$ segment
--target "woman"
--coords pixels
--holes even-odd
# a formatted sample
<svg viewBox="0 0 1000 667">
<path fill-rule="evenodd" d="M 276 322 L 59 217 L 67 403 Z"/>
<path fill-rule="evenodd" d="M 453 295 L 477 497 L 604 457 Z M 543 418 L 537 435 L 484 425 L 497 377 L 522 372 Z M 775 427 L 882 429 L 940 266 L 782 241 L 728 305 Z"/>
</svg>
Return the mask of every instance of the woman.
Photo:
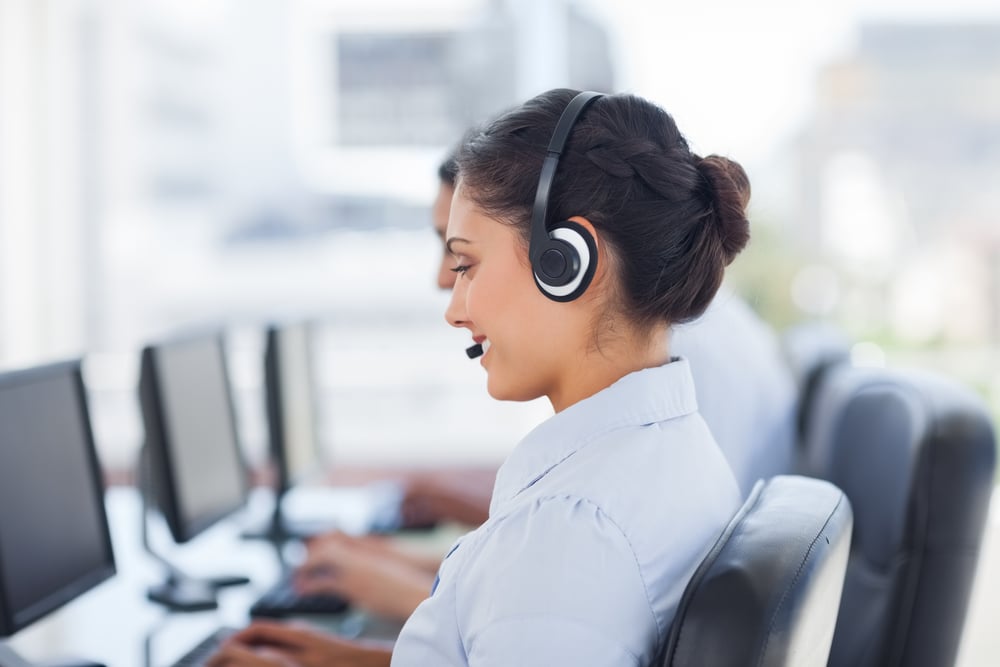
<svg viewBox="0 0 1000 667">
<path fill-rule="evenodd" d="M 670 324 L 691 320 L 703 312 L 721 284 L 724 268 L 746 244 L 749 233 L 744 211 L 750 190 L 743 168 L 724 158 L 695 156 L 666 112 L 633 95 L 585 96 L 554 89 L 503 115 L 466 142 L 458 156 L 459 177 L 446 236 L 458 276 L 446 317 L 451 325 L 467 329 L 481 350 L 490 395 L 501 400 L 529 400 L 546 395 L 556 413 L 519 443 L 498 474 L 487 522 L 458 541 L 441 565 L 432 595 L 410 616 L 391 654 L 392 665 L 649 665 L 660 646 L 688 578 L 740 503 L 739 488 L 697 410 L 687 361 L 670 357 L 667 332 Z M 312 632 L 272 624 L 249 627 L 215 657 L 213 665 L 388 665 L 389 649 L 332 639 Z"/>
</svg>

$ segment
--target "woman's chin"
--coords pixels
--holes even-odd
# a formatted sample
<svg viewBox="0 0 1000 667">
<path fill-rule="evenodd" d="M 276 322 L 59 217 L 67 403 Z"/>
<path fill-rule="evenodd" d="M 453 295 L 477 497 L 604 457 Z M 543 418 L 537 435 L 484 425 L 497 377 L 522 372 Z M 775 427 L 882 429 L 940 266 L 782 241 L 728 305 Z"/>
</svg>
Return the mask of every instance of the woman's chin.
<svg viewBox="0 0 1000 667">
<path fill-rule="evenodd" d="M 493 399 L 500 400 L 511 400 L 508 396 L 506 389 L 501 383 L 495 382 L 490 378 L 487 383 L 487 392 Z"/>
<path fill-rule="evenodd" d="M 533 391 L 522 383 L 517 383 L 503 382 L 494 375 L 489 375 L 487 385 L 487 390 L 490 396 L 496 400 L 524 402 L 533 400 L 542 396 L 542 392 Z"/>
</svg>

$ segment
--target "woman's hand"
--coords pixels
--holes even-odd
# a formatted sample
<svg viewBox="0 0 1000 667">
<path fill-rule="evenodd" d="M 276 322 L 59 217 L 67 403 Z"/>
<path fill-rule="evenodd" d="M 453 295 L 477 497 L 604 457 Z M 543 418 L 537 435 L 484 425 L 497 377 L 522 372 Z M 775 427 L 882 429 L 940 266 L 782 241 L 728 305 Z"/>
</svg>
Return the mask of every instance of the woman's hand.
<svg viewBox="0 0 1000 667">
<path fill-rule="evenodd" d="M 383 617 L 402 621 L 407 619 L 419 604 L 429 595 L 435 577 L 420 566 L 417 559 L 395 549 L 384 541 L 371 538 L 358 538 L 339 533 L 335 533 L 309 541 L 307 559 L 297 570 L 295 578 L 296 589 L 305 594 L 330 593 L 342 596 L 358 606 Z"/>
<path fill-rule="evenodd" d="M 391 657 L 391 650 L 385 647 L 344 640 L 308 627 L 287 624 L 258 622 L 233 636 L 207 662 L 208 667 L 388 667 Z"/>
</svg>

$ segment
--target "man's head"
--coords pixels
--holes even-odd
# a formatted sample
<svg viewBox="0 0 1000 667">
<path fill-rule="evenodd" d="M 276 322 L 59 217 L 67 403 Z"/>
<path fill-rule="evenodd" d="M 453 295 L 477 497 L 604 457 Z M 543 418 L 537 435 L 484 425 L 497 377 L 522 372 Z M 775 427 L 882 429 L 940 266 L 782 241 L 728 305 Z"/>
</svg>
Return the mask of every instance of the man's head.
<svg viewBox="0 0 1000 667">
<path fill-rule="evenodd" d="M 441 241 L 441 255 L 437 280 L 440 289 L 452 289 L 455 283 L 456 275 L 452 270 L 454 261 L 444 244 L 446 232 L 457 175 L 457 165 L 454 151 L 442 163 L 438 168 L 439 184 L 438 192 L 432 207 L 432 221 L 436 232 Z"/>
</svg>

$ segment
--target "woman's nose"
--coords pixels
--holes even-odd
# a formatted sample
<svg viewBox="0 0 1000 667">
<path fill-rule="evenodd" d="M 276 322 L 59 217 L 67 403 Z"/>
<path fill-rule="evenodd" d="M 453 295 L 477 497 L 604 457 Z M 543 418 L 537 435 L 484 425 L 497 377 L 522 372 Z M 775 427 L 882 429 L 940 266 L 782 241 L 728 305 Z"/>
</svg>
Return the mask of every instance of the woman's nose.
<svg viewBox="0 0 1000 667">
<path fill-rule="evenodd" d="M 468 326 L 466 309 L 465 304 L 466 289 L 462 283 L 463 281 L 459 280 L 454 283 L 452 289 L 451 298 L 445 312 L 446 321 L 451 325 L 459 328 Z"/>
</svg>

